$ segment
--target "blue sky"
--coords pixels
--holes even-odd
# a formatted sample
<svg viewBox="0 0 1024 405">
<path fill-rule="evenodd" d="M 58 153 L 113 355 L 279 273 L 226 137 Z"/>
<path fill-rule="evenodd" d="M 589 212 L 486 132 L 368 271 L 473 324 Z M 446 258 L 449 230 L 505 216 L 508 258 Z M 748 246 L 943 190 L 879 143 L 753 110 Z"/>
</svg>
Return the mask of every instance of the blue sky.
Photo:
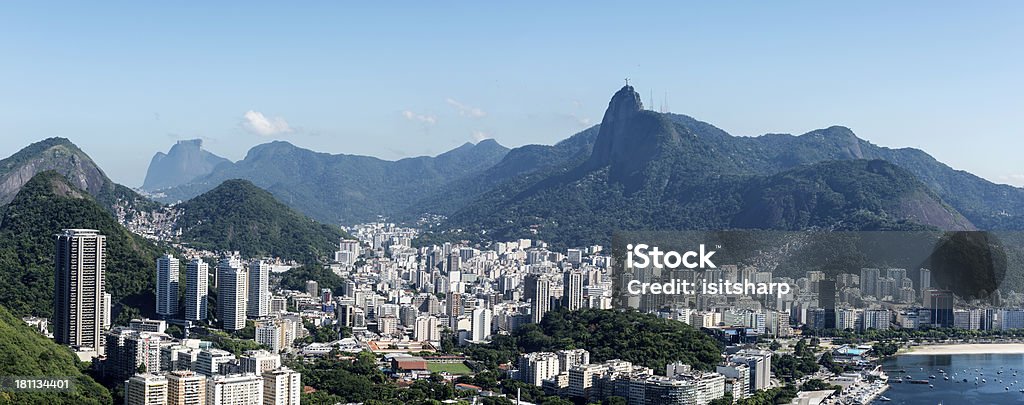
<svg viewBox="0 0 1024 405">
<path fill-rule="evenodd" d="M 150 157 L 180 139 L 203 138 L 211 151 L 236 161 L 252 146 L 278 138 L 323 152 L 363 154 L 389 159 L 443 152 L 467 141 L 490 137 L 507 146 L 556 142 L 600 120 L 609 98 L 628 76 L 646 101 L 653 92 L 656 109 L 666 100 L 670 111 L 690 115 L 741 136 L 772 132 L 801 133 L 831 125 L 847 125 L 861 137 L 883 146 L 921 148 L 955 168 L 967 170 L 996 182 L 1023 185 L 1024 109 L 1024 2 L 859 2 L 850 5 L 827 2 L 741 2 L 722 7 L 674 2 L 633 4 L 596 2 L 515 2 L 508 5 L 428 2 L 376 6 L 337 3 L 219 3 L 163 4 L 140 2 L 6 3 L 0 23 L 0 156 L 48 136 L 66 136 L 82 147 L 117 181 L 130 186 L 141 185 Z"/>
</svg>

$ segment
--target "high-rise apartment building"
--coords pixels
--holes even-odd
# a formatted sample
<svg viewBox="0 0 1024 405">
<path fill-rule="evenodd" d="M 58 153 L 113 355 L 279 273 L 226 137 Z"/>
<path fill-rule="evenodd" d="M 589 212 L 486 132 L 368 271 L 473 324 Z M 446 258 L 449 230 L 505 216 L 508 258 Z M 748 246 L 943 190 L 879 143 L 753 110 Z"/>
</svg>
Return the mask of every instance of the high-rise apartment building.
<svg viewBox="0 0 1024 405">
<path fill-rule="evenodd" d="M 179 278 L 179 260 L 171 255 L 167 254 L 156 259 L 156 313 L 165 317 L 177 316 L 178 308 Z"/>
<path fill-rule="evenodd" d="M 562 306 L 569 310 L 577 310 L 583 308 L 584 303 L 583 294 L 584 277 L 582 273 L 578 271 L 568 271 L 563 274 L 563 289 Z"/>
<path fill-rule="evenodd" d="M 236 375 L 221 375 L 212 377 L 208 379 L 207 390 L 207 405 L 262 404 L 263 398 L 263 381 L 261 377 L 255 374 L 238 374 Z"/>
<path fill-rule="evenodd" d="M 944 290 L 930 289 L 925 291 L 924 298 L 925 304 L 931 315 L 930 323 L 937 327 L 943 327 L 948 328 L 954 325 L 953 310 L 954 297 L 952 291 Z"/>
<path fill-rule="evenodd" d="M 878 283 L 880 275 L 880 270 L 876 268 L 862 268 L 860 271 L 860 288 L 862 296 L 867 296 L 878 297 Z"/>
<path fill-rule="evenodd" d="M 823 279 L 818 281 L 817 282 L 819 299 L 819 306 L 824 309 L 825 313 L 824 326 L 827 329 L 836 329 L 836 280 L 831 280 Z"/>
<path fill-rule="evenodd" d="M 269 283 L 270 267 L 267 262 L 260 260 L 250 262 L 248 276 L 247 316 L 251 318 L 260 318 L 268 316 L 270 312 L 270 302 L 271 294 L 269 288 Z"/>
<path fill-rule="evenodd" d="M 167 380 L 167 405 L 202 405 L 206 403 L 206 376 L 201 375 L 187 370 L 170 371 L 166 376 Z"/>
<path fill-rule="evenodd" d="M 489 341 L 491 334 L 493 314 L 492 310 L 481 306 L 474 309 L 472 313 L 472 341 L 477 342 Z"/>
<path fill-rule="evenodd" d="M 218 317 L 225 330 L 239 330 L 245 327 L 246 314 L 247 278 L 248 274 L 237 257 L 223 257 L 217 267 L 218 308 L 217 306 Z"/>
<path fill-rule="evenodd" d="M 125 379 L 144 369 L 145 372 L 158 372 L 161 368 L 161 346 L 163 334 L 159 333 L 144 332 L 123 328 L 116 328 L 107 332 L 105 338 L 106 348 L 105 353 L 107 357 L 106 361 L 105 372 L 117 379 Z"/>
<path fill-rule="evenodd" d="M 239 358 L 239 362 L 242 372 L 261 375 L 267 372 L 281 367 L 281 356 L 276 353 L 269 352 L 265 350 L 255 350 L 246 352 Z"/>
<path fill-rule="evenodd" d="M 414 329 L 414 339 L 418 341 L 439 341 L 441 338 L 439 323 L 437 317 L 431 316 L 420 316 L 416 318 Z"/>
<path fill-rule="evenodd" d="M 187 263 L 186 272 L 185 313 L 184 319 L 192 321 L 199 321 L 207 319 L 208 292 L 209 272 L 209 264 L 198 258 L 194 258 Z"/>
<path fill-rule="evenodd" d="M 124 399 L 125 405 L 164 405 L 168 404 L 168 379 L 164 376 L 145 373 L 132 376 L 125 382 Z"/>
<path fill-rule="evenodd" d="M 528 274 L 525 279 L 524 290 L 526 298 L 531 301 L 531 321 L 534 323 L 540 323 L 543 319 L 544 315 L 550 310 L 551 293 L 550 288 L 550 281 L 548 278 L 538 274 Z"/>
<path fill-rule="evenodd" d="M 286 367 L 282 367 L 277 369 L 268 371 L 262 374 L 263 382 L 263 405 L 299 405 L 302 391 L 301 374 Z"/>
<path fill-rule="evenodd" d="M 105 292 L 105 253 L 106 237 L 95 230 L 87 229 L 66 229 L 61 233 L 56 235 L 53 331 L 55 342 L 87 350 L 94 350 L 101 355 L 104 349 L 103 334 L 109 325 L 109 296 Z"/>
</svg>

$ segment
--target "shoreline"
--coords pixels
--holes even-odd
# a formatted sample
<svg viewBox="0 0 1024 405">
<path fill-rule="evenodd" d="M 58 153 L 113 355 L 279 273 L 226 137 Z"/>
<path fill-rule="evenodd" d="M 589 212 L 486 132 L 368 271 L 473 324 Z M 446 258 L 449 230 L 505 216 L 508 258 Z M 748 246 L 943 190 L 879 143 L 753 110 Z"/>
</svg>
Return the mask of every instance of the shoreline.
<svg viewBox="0 0 1024 405">
<path fill-rule="evenodd" d="M 967 343 L 965 344 L 945 344 L 914 346 L 905 351 L 898 352 L 896 356 L 911 355 L 951 355 L 974 354 L 1024 354 L 1024 343 Z"/>
</svg>

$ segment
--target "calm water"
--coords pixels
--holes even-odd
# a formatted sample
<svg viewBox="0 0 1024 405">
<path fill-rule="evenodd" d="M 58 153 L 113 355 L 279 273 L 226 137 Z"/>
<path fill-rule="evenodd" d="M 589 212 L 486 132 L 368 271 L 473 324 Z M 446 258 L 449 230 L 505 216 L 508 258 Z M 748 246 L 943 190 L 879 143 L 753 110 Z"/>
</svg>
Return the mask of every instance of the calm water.
<svg viewBox="0 0 1024 405">
<path fill-rule="evenodd" d="M 931 388 L 926 384 L 891 384 L 889 388 L 883 395 L 891 399 L 891 402 L 874 401 L 876 405 L 923 404 L 933 405 L 941 403 L 947 405 L 968 404 L 972 405 L 993 404 L 1024 404 L 1024 393 L 1019 392 L 1024 386 L 1024 355 L 985 354 L 981 355 L 925 355 L 899 356 L 883 363 L 883 368 L 889 376 L 891 381 L 909 375 L 914 379 L 928 379 L 930 375 L 935 375 L 936 379 L 928 381 L 935 386 Z M 939 369 L 946 371 L 950 379 L 945 381 Z M 996 374 L 1002 366 L 1002 374 Z M 1016 370 L 1018 376 L 1012 376 Z M 976 386 L 975 377 L 979 378 Z M 981 379 L 988 380 L 981 384 Z M 906 373 L 898 372 L 905 369 Z"/>
</svg>

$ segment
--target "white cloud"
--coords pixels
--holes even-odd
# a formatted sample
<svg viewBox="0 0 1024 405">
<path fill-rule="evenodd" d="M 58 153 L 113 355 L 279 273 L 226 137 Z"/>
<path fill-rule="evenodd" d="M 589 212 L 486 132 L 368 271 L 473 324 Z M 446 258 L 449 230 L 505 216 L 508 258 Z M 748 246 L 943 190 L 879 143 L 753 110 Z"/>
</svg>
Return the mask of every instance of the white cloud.
<svg viewBox="0 0 1024 405">
<path fill-rule="evenodd" d="M 425 125 L 433 125 L 437 123 L 437 119 L 435 116 L 423 114 L 418 114 L 408 110 L 402 111 L 402 115 L 406 120 L 419 122 Z"/>
<path fill-rule="evenodd" d="M 285 119 L 281 117 L 267 117 L 262 113 L 250 110 L 244 114 L 244 120 L 242 123 L 243 128 L 252 133 L 262 136 L 271 136 L 283 133 L 289 133 L 294 132 Z"/>
<path fill-rule="evenodd" d="M 487 133 L 483 131 L 475 130 L 473 130 L 471 135 L 474 142 L 479 142 L 492 137 Z"/>
<path fill-rule="evenodd" d="M 575 114 L 571 114 L 572 118 L 576 121 L 579 126 L 584 127 L 589 127 L 593 125 L 593 120 L 587 117 L 582 117 Z"/>
<path fill-rule="evenodd" d="M 455 108 L 461 116 L 466 116 L 474 118 L 479 118 L 483 117 L 487 115 L 487 113 L 478 107 L 474 107 L 463 104 L 458 101 L 451 98 L 447 98 L 446 101 L 449 105 Z"/>
<path fill-rule="evenodd" d="M 1006 175 L 999 176 L 1001 180 L 1008 184 L 1019 187 L 1024 187 L 1024 174 L 1010 174 Z"/>
</svg>

